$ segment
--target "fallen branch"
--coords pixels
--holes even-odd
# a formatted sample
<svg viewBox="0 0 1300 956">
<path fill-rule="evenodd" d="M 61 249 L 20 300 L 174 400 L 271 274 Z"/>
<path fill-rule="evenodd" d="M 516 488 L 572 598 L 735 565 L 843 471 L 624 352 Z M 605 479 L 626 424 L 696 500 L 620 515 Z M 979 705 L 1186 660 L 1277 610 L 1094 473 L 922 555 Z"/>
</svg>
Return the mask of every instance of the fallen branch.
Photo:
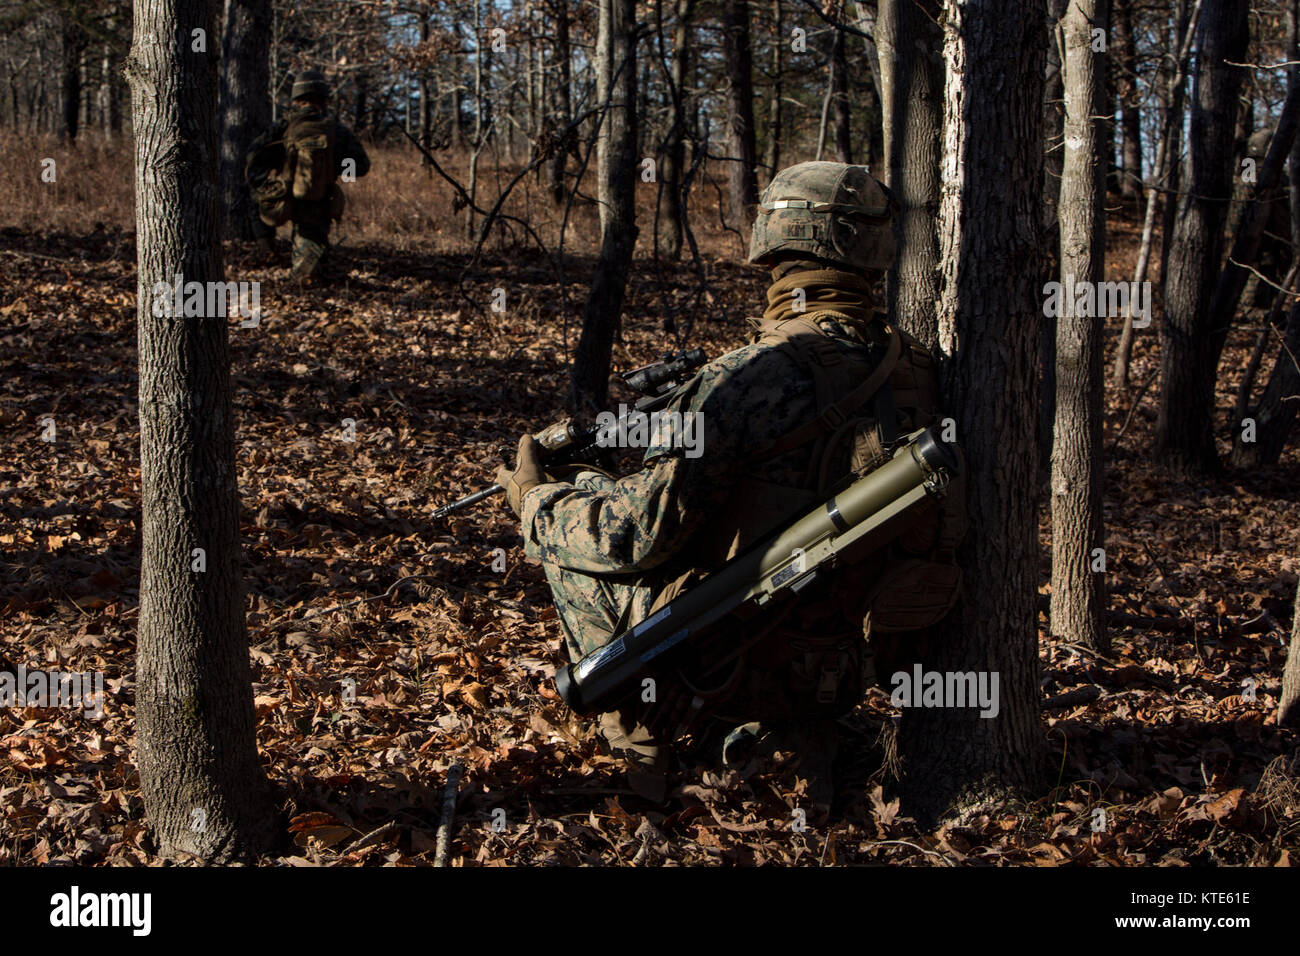
<svg viewBox="0 0 1300 956">
<path fill-rule="evenodd" d="M 464 768 L 458 763 L 449 767 L 441 816 L 436 836 L 436 846 L 433 867 L 442 867 L 446 865 L 457 800 L 459 781 Z"/>
<path fill-rule="evenodd" d="M 394 820 L 389 822 L 362 836 L 347 847 L 343 852 L 343 857 L 370 846 L 387 837 L 398 826 Z"/>
<path fill-rule="evenodd" d="M 1097 685 L 1093 684 L 1060 694 L 1042 701 L 1041 708 L 1045 710 L 1055 710 L 1068 708 L 1092 702 L 1102 696 L 1102 689 Z"/>
</svg>

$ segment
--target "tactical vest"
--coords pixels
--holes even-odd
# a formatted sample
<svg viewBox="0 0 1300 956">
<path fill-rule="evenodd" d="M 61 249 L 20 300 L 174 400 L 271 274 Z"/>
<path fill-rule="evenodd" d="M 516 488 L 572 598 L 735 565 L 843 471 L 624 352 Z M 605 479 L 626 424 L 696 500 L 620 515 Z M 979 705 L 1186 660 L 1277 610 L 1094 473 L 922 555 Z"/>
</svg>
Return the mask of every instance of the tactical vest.
<svg viewBox="0 0 1300 956">
<path fill-rule="evenodd" d="M 720 667 L 717 660 L 687 666 L 679 675 L 711 712 L 739 721 L 841 715 L 856 706 L 875 676 L 868 642 L 872 634 L 916 631 L 936 624 L 957 601 L 961 578 L 953 555 L 965 529 L 964 480 L 959 474 L 941 502 L 930 498 L 915 508 L 903 530 L 889 545 L 832 572 L 774 615 L 751 622 L 737 638 L 749 646 L 731 667 Z M 918 340 L 883 323 L 872 323 L 885 357 L 875 366 L 847 355 L 818 324 L 818 317 L 848 319 L 827 309 L 788 319 L 762 321 L 753 341 L 782 351 L 813 381 L 817 412 L 810 421 L 753 449 L 726 509 L 704 534 L 698 560 L 702 567 L 714 567 L 826 498 L 853 477 L 867 474 L 888 459 L 899 437 L 942 421 L 932 355 Z M 807 467 L 799 486 L 777 484 L 764 478 L 764 463 L 800 448 L 807 448 Z M 702 568 L 675 579 L 656 599 L 651 614 L 704 576 Z M 710 682 L 693 683 L 691 672 L 709 674 Z"/>
<path fill-rule="evenodd" d="M 309 112 L 292 118 L 286 128 L 284 138 L 286 155 L 285 180 L 290 183 L 293 197 L 298 200 L 319 201 L 328 197 L 335 178 L 334 144 L 335 138 L 334 119 L 323 112 Z"/>
</svg>

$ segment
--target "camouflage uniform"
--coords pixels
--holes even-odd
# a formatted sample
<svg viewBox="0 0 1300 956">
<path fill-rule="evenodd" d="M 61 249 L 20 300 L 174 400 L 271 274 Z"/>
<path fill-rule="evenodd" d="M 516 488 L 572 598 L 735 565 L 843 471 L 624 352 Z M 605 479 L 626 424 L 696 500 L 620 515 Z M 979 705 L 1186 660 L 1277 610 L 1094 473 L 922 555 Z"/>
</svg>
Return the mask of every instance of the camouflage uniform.
<svg viewBox="0 0 1300 956">
<path fill-rule="evenodd" d="M 768 345 L 753 342 L 708 364 L 676 396 L 666 411 L 692 413 L 703 423 L 703 454 L 693 460 L 665 440 L 646 449 L 642 470 L 617 480 L 592 472 L 580 472 L 572 483 L 541 484 L 524 495 L 522 522 L 526 554 L 543 562 L 573 660 L 601 647 L 620 629 L 644 619 L 658 591 L 689 568 L 720 559 L 711 539 L 746 466 L 747 451 L 789 432 L 814 416 L 816 409 L 814 386 L 784 353 Z M 808 464 L 808 448 L 797 448 L 764 464 L 765 478 L 778 485 L 801 486 Z M 873 364 L 870 349 L 836 321 L 826 319 L 819 323 L 843 353 Z M 769 515 L 766 524 L 778 523 L 785 515 Z"/>
<path fill-rule="evenodd" d="M 750 343 L 707 364 L 675 394 L 665 411 L 702 422 L 703 455 L 691 458 L 665 434 L 646 449 L 641 470 L 618 479 L 591 471 L 578 472 L 571 480 L 524 484 L 512 503 L 520 515 L 526 555 L 542 561 L 572 662 L 598 649 L 723 561 L 827 497 L 830 487 L 858 464 L 840 430 L 791 445 L 789 436 L 814 420 L 826 425 L 825 407 L 849 394 L 879 366 L 894 337 L 872 306 L 872 283 L 892 261 L 891 200 L 863 167 L 808 162 L 784 171 L 768 185 L 750 259 L 776 267 L 766 315 Z M 871 675 L 864 617 L 869 606 L 868 582 L 878 577 L 891 557 L 882 553 L 827 575 L 807 590 L 771 631 L 757 637 L 713 712 L 730 725 L 743 721 L 801 721 L 803 702 L 813 697 L 830 706 L 811 708 L 818 722 L 854 706 Z M 938 398 L 927 349 L 904 335 L 904 347 L 884 390 L 899 398 L 888 413 L 901 433 L 934 424 Z M 655 719 L 647 708 L 632 705 L 602 719 L 602 730 L 616 747 L 657 754 L 666 737 L 646 728 Z M 827 700 L 799 656 L 842 677 Z M 832 659 L 846 647 L 858 673 L 843 673 Z"/>
<path fill-rule="evenodd" d="M 318 276 L 325 261 L 331 218 L 331 198 L 314 201 L 291 199 L 292 243 L 292 260 L 293 274 L 299 276 Z M 280 167 L 283 162 L 283 149 L 276 148 L 283 140 L 289 122 L 296 118 L 317 118 L 326 114 L 320 106 L 295 104 L 287 112 L 286 116 L 254 141 L 248 152 L 247 179 L 254 189 L 263 182 L 269 172 Z M 358 178 L 366 175 L 370 168 L 370 161 L 362 143 L 350 129 L 336 121 L 334 139 L 335 177 L 341 176 L 345 170 L 345 162 L 350 160 L 356 165 L 352 171 Z M 277 228 L 262 220 L 255 202 L 251 214 L 253 235 L 258 239 L 273 239 Z"/>
</svg>

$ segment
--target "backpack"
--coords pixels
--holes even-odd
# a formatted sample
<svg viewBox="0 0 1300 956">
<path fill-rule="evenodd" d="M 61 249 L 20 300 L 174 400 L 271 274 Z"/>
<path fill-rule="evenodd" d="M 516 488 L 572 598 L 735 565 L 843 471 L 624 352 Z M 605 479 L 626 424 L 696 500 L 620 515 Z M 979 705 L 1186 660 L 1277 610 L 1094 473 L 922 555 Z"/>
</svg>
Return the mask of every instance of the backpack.
<svg viewBox="0 0 1300 956">
<path fill-rule="evenodd" d="M 290 188 L 283 171 L 285 163 L 284 143 L 277 140 L 263 146 L 248 157 L 245 167 L 245 178 L 249 185 L 250 194 L 258 209 L 259 216 L 266 225 L 276 227 L 288 221 L 291 215 Z"/>
<path fill-rule="evenodd" d="M 293 199 L 317 202 L 328 198 L 335 178 L 334 146 L 335 138 L 334 121 L 332 117 L 320 112 L 313 111 L 291 118 L 285 130 L 284 141 L 286 154 L 284 180 L 291 185 Z"/>
<path fill-rule="evenodd" d="M 852 556 L 793 600 L 750 622 L 733 622 L 735 642 L 714 642 L 711 660 L 699 655 L 677 668 L 676 677 L 701 702 L 695 716 L 713 715 L 734 722 L 841 716 L 856 707 L 875 678 L 871 636 L 921 631 L 938 623 L 956 603 L 962 578 L 954 556 L 965 529 L 964 476 L 956 475 L 942 500 L 928 498 L 914 508 L 908 522 L 887 546 Z M 838 317 L 833 311 L 824 310 L 790 319 L 761 322 L 755 341 L 781 349 L 814 383 L 818 412 L 811 421 L 754 449 L 727 513 L 717 524 L 709 563 L 722 561 L 888 460 L 903 435 L 938 423 L 941 416 L 933 356 L 918 340 L 880 322 L 873 325 L 885 355 L 873 369 L 848 359 L 816 322 L 819 316 Z M 805 445 L 810 449 L 803 487 L 779 485 L 763 479 L 763 463 Z M 674 579 L 655 598 L 650 615 L 704 577 L 698 569 Z"/>
</svg>

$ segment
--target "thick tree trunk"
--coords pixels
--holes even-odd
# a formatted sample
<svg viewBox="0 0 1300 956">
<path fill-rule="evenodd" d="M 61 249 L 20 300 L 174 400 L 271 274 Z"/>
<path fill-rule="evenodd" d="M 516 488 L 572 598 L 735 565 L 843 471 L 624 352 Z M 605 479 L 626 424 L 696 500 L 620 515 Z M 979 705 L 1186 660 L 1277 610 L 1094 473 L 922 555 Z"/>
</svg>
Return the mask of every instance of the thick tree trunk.
<svg viewBox="0 0 1300 956">
<path fill-rule="evenodd" d="M 584 310 L 583 327 L 572 370 L 571 404 L 576 414 L 594 414 L 606 405 L 613 342 L 620 322 L 637 231 L 635 216 L 635 193 L 637 154 L 635 0 L 601 0 L 601 35 L 606 45 L 600 60 L 612 67 L 608 85 L 610 99 L 598 148 L 604 152 L 602 193 L 609 197 L 598 265 Z"/>
<path fill-rule="evenodd" d="M 1079 314 L 1068 299 L 1057 320 L 1056 393 L 1053 449 L 1051 458 L 1052 578 L 1050 617 L 1052 635 L 1108 653 L 1109 641 L 1105 623 L 1105 575 L 1094 551 L 1105 546 L 1102 513 L 1102 392 L 1104 316 Z M 1058 213 L 1060 229 L 1060 281 L 1063 288 L 1093 287 L 1104 278 L 1104 161 L 1100 153 L 1099 116 L 1104 92 L 1100 81 L 1105 59 L 1093 52 L 1090 31 L 1101 22 L 1095 0 L 1070 0 L 1061 24 L 1064 43 L 1064 152 Z"/>
<path fill-rule="evenodd" d="M 74 21 L 72 12 L 65 12 L 62 33 L 61 107 L 62 113 L 61 136 L 69 142 L 75 142 L 79 132 L 80 124 L 82 89 L 81 62 L 87 43 L 86 35 L 80 24 Z"/>
<path fill-rule="evenodd" d="M 752 59 L 750 40 L 748 4 L 742 0 L 722 0 L 723 44 L 729 82 L 728 97 L 728 153 L 731 160 L 728 164 L 729 217 L 731 225 L 747 235 L 758 200 L 756 171 L 757 161 L 753 106 Z"/>
<path fill-rule="evenodd" d="M 251 142 L 270 125 L 271 101 L 269 90 L 269 47 L 271 20 L 271 0 L 225 0 L 225 31 L 222 44 L 222 66 L 220 100 L 221 121 L 220 171 L 224 236 L 244 240 L 255 238 L 252 231 L 252 201 L 244 180 L 245 155 Z"/>
<path fill-rule="evenodd" d="M 1124 199 L 1133 200 L 1139 198 L 1142 176 L 1141 120 L 1137 72 L 1136 50 L 1132 20 L 1133 0 L 1115 0 L 1114 17 L 1115 23 L 1113 52 L 1118 66 L 1117 101 L 1122 112 L 1121 129 L 1123 138 L 1121 192 Z"/>
<path fill-rule="evenodd" d="M 1065 13 L 1066 0 L 1047 0 L 1046 7 L 1049 30 L 1045 38 L 1046 48 L 1044 115 L 1043 235 L 1049 253 L 1043 257 L 1044 270 L 1043 282 L 1051 281 L 1054 265 L 1060 262 L 1058 212 L 1064 151 L 1064 103 L 1063 64 L 1061 60 L 1062 41 L 1057 26 Z M 1044 315 L 1039 336 L 1040 402 L 1038 412 L 1038 445 L 1040 467 L 1045 477 L 1050 474 L 1054 428 L 1055 424 L 1057 319 L 1055 315 Z"/>
<path fill-rule="evenodd" d="M 575 133 L 567 129 L 572 121 L 571 92 L 571 57 L 568 0 L 561 0 L 553 5 L 555 24 L 555 41 L 553 53 L 556 75 L 554 90 L 553 125 L 559 140 L 554 145 L 555 151 L 547 168 L 547 187 L 555 204 L 563 203 L 566 195 L 565 174 L 568 157 L 575 143 Z"/>
<path fill-rule="evenodd" d="M 685 103 L 692 77 L 690 39 L 695 0 L 676 0 L 675 8 L 676 20 L 673 41 L 673 59 L 670 71 L 671 124 L 664 150 L 662 185 L 664 198 L 663 215 L 656 239 L 658 255 L 670 260 L 676 260 L 680 257 L 685 230 L 686 210 L 682 188 L 686 165 L 685 142 L 687 131 L 687 117 Z"/>
<path fill-rule="evenodd" d="M 240 570 L 239 512 L 226 317 L 209 315 L 167 317 L 163 312 L 173 293 L 158 291 L 158 284 L 219 282 L 223 273 L 219 232 L 216 56 L 190 51 L 194 29 L 215 37 L 216 0 L 136 0 L 133 41 L 126 72 L 131 82 L 135 144 L 142 517 L 142 544 L 136 699 L 138 762 L 145 809 L 162 853 L 188 852 L 209 860 L 223 861 L 260 852 L 268 846 L 275 830 L 274 810 L 257 750 Z"/>
<path fill-rule="evenodd" d="M 1216 358 L 1213 339 L 1214 318 L 1210 306 L 1221 259 L 1231 186 L 1233 131 L 1243 68 L 1228 63 L 1242 63 L 1247 56 L 1249 0 L 1204 0 L 1198 37 L 1198 68 L 1190 124 L 1189 188 L 1180 203 L 1170 255 L 1165 321 L 1162 329 L 1161 388 L 1155 453 L 1159 462 L 1176 470 L 1213 471 L 1219 466 L 1213 435 Z"/>
<path fill-rule="evenodd" d="M 1289 182 L 1291 186 L 1289 190 L 1290 223 L 1293 248 L 1293 263 L 1300 261 L 1300 135 L 1293 140 L 1288 162 Z M 1300 0 L 1289 0 L 1287 7 L 1287 59 L 1300 62 Z M 1291 66 L 1288 76 L 1288 84 L 1300 84 L 1300 64 Z"/>
<path fill-rule="evenodd" d="M 900 326 L 932 348 L 937 345 L 936 305 L 939 298 L 938 250 L 936 224 L 939 199 L 939 154 L 943 84 L 942 33 L 938 25 L 939 0 L 881 0 L 875 38 L 881 59 L 886 180 L 899 204 L 897 255 L 888 280 L 889 312 Z"/>
<path fill-rule="evenodd" d="M 938 316 L 947 406 L 953 413 L 968 462 L 968 532 L 958 555 L 965 577 L 962 600 L 934 640 L 919 649 L 926 671 L 998 675 L 998 714 L 986 718 L 970 707 L 906 708 L 900 727 L 905 806 L 923 819 L 987 803 L 1040 780 L 1044 753 L 1038 706 L 1036 465 L 1037 335 L 1041 317 L 1037 235 L 1041 224 L 1042 106 L 1045 26 L 1041 6 L 1017 0 L 953 0 L 948 5 L 945 41 L 946 75 L 939 232 L 944 281 Z M 989 262 L 1016 263 L 1015 269 L 989 268 Z"/>
</svg>

